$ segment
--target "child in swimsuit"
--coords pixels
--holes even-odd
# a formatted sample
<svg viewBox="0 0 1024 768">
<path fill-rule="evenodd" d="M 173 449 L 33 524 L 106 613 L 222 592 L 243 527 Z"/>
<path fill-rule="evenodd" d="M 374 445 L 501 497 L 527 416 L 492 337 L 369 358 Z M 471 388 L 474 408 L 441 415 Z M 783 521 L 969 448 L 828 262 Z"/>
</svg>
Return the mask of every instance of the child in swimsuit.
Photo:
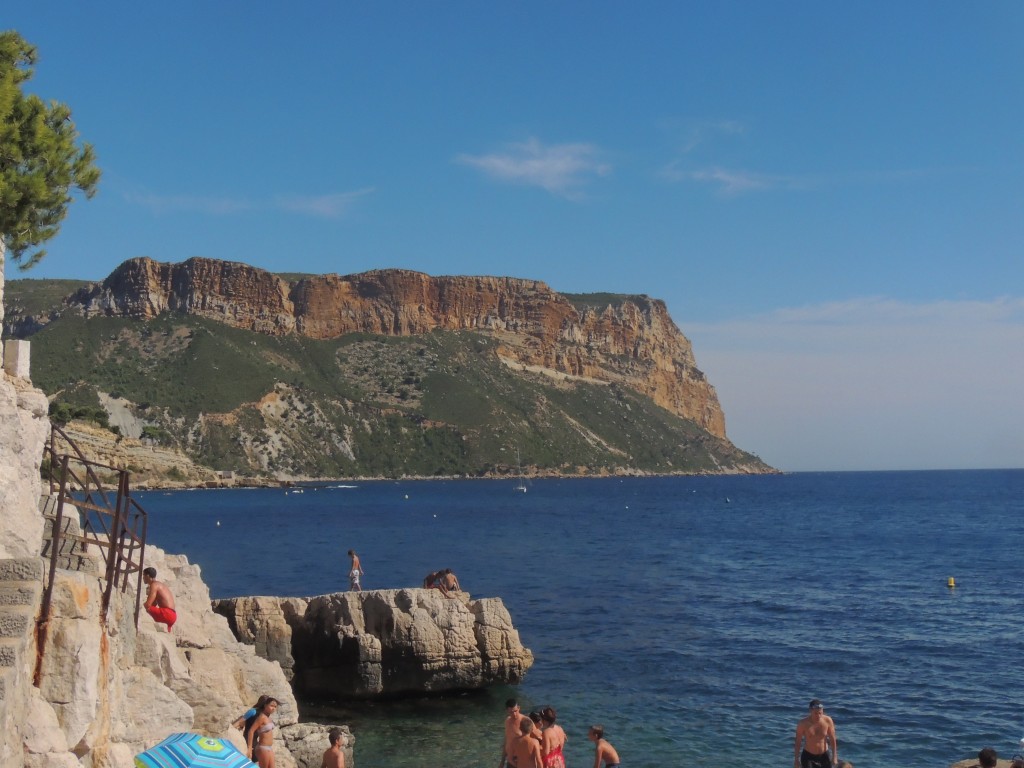
<svg viewBox="0 0 1024 768">
<path fill-rule="evenodd" d="M 604 738 L 604 727 L 601 725 L 593 725 L 588 732 L 588 738 L 595 743 L 595 757 L 594 768 L 600 768 L 603 760 L 605 768 L 620 768 L 621 764 L 618 754 L 614 747 Z"/>
</svg>

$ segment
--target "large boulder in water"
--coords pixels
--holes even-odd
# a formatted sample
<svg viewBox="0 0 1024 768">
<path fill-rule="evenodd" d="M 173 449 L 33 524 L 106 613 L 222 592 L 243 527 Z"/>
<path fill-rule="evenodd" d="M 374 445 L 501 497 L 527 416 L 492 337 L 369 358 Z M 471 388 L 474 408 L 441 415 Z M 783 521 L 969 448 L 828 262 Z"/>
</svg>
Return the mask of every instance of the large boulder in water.
<svg viewBox="0 0 1024 768">
<path fill-rule="evenodd" d="M 483 688 L 491 685 L 519 683 L 533 662 L 532 653 L 524 647 L 500 598 L 471 599 L 465 592 L 446 598 L 438 591 L 414 588 L 337 593 L 308 598 L 241 597 L 214 601 L 214 610 L 226 617 L 238 640 L 255 645 L 257 653 L 282 664 L 297 693 L 316 698 L 362 697 L 369 698 Z"/>
</svg>

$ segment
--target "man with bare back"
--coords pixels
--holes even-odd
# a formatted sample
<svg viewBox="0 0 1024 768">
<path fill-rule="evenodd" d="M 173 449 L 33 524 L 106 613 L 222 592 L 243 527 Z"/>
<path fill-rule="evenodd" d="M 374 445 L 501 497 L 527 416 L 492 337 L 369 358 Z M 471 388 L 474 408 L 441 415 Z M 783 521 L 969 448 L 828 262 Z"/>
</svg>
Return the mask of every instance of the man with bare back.
<svg viewBox="0 0 1024 768">
<path fill-rule="evenodd" d="M 831 717 L 824 714 L 823 704 L 816 698 L 810 702 L 808 715 L 799 722 L 796 731 L 794 746 L 794 768 L 829 768 L 838 763 L 837 743 L 834 723 Z M 831 758 L 828 752 L 831 748 Z"/>
<path fill-rule="evenodd" d="M 168 587 L 163 583 L 156 580 L 157 571 L 152 567 L 148 567 L 143 570 L 143 581 L 147 587 L 147 595 L 144 607 L 154 620 L 167 625 L 168 632 L 170 632 L 177 618 L 175 608 L 174 596 Z"/>
<path fill-rule="evenodd" d="M 540 742 L 532 736 L 534 725 L 530 717 L 525 717 L 520 722 L 519 730 L 510 743 L 507 749 L 508 764 L 514 768 L 543 768 L 543 762 Z"/>
<path fill-rule="evenodd" d="M 444 569 L 442 580 L 447 592 L 457 592 L 461 591 L 461 588 L 457 578 L 450 568 Z"/>
<path fill-rule="evenodd" d="M 502 752 L 499 768 L 506 768 L 506 766 L 516 766 L 511 760 L 511 751 L 514 741 L 520 734 L 524 722 L 530 724 L 530 732 L 533 724 L 529 717 L 522 715 L 519 705 L 515 699 L 507 699 L 506 704 L 506 717 L 504 723 L 504 734 Z"/>
<path fill-rule="evenodd" d="M 360 579 L 364 572 L 361 567 L 361 562 L 359 556 L 351 549 L 347 551 L 351 559 L 351 565 L 349 575 L 350 587 L 350 591 L 361 591 L 361 584 Z"/>
<path fill-rule="evenodd" d="M 323 755 L 322 759 L 321 768 L 345 768 L 345 759 L 343 751 L 343 734 L 341 730 L 337 728 L 330 729 L 328 736 L 330 747 Z"/>
</svg>

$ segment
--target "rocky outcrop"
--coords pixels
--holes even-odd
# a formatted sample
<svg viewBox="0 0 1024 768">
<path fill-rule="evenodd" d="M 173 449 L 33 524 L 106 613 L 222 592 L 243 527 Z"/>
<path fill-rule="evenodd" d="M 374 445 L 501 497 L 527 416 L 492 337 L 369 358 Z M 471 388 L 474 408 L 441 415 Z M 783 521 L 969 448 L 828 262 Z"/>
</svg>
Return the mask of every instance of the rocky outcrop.
<svg viewBox="0 0 1024 768">
<path fill-rule="evenodd" d="M 40 486 L 39 466 L 44 444 L 49 432 L 48 403 L 45 395 L 25 380 L 9 377 L 0 369 L 0 513 L 2 517 L 0 524 L 0 558 L 19 558 L 39 555 L 43 521 L 37 509 Z"/>
<path fill-rule="evenodd" d="M 276 718 L 281 730 L 275 751 L 279 768 L 318 766 L 327 743 L 328 725 L 297 723 L 298 707 L 279 664 L 260 658 L 251 647 L 235 640 L 224 618 L 213 613 L 200 570 L 183 556 L 167 555 L 151 544 L 146 550 L 146 564 L 154 566 L 176 596 L 179 621 L 170 634 L 143 611 L 135 627 L 136 592 L 114 590 L 106 616 L 101 616 L 101 565 L 76 571 L 56 569 L 50 608 L 40 634 L 34 632 L 46 562 L 38 556 L 0 559 L 0 764 L 6 768 L 132 768 L 135 754 L 179 730 L 227 738 L 244 750 L 240 732 L 229 726 L 260 694 L 273 695 L 283 703 Z M 35 455 L 34 466 L 19 472 L 22 462 L 0 463 L 0 481 L 10 490 L 0 517 L 0 540 L 15 552 L 28 532 L 43 529 L 39 509 L 39 463 L 43 439 L 29 430 L 22 433 L 19 420 L 0 421 L 0 446 L 21 446 Z M 0 395 L 14 398 L 15 385 L 0 373 Z M 352 764 L 352 734 L 344 727 L 348 766 Z M 33 495 L 25 510 L 17 505 L 22 495 Z M 26 418 L 43 418 L 28 411 Z M 31 435 L 35 445 L 24 444 Z"/>
<path fill-rule="evenodd" d="M 252 648 L 235 641 L 223 618 L 214 614 L 198 567 L 149 545 L 145 565 L 153 565 L 175 593 L 180 619 L 172 635 L 158 628 L 144 612 L 135 627 L 136 593 L 116 591 L 105 615 L 99 611 L 104 584 L 95 574 L 103 571 L 99 566 L 75 571 L 57 569 L 52 580 L 52 598 L 47 615 L 40 615 L 45 561 L 41 558 L 44 524 L 40 501 L 40 463 L 49 426 L 46 396 L 28 381 L 11 377 L 0 369 L 0 767 L 11 768 L 133 768 L 134 755 L 175 731 L 190 730 L 229 738 L 244 749 L 239 732 L 228 725 L 262 693 L 274 695 L 282 702 L 278 717 L 282 735 L 276 756 L 280 768 L 319 766 L 319 754 L 327 747 L 326 726 L 297 723 L 297 705 L 279 665 L 256 656 Z M 352 766 L 352 735 L 346 732 L 347 764 Z M 3 295 L 3 250 L 0 244 L 0 300 Z"/>
<path fill-rule="evenodd" d="M 25 740 L 27 749 L 35 749 L 40 760 L 26 761 L 24 766 L 61 765 L 61 752 L 96 768 L 130 768 L 134 755 L 175 731 L 191 731 L 228 739 L 244 750 L 240 733 L 228 725 L 265 692 L 282 702 L 276 717 L 282 739 L 274 744 L 278 767 L 289 768 L 319 765 L 319 756 L 327 748 L 326 725 L 298 724 L 298 709 L 290 687 L 279 665 L 256 656 L 252 648 L 236 641 L 223 618 L 214 614 L 199 569 L 182 556 L 166 555 L 156 547 L 146 547 L 146 561 L 175 592 L 179 620 L 170 634 L 142 611 L 138 630 L 134 627 L 135 593 L 116 593 L 104 623 L 99 614 L 101 580 L 83 573 L 57 571 L 37 699 L 32 699 L 35 710 Z M 303 757 L 294 756 L 288 746 L 291 742 L 302 745 Z M 354 739 L 345 730 L 349 761 Z"/>
<path fill-rule="evenodd" d="M 509 363 L 559 375 L 577 376 L 626 386 L 651 398 L 657 404 L 696 423 L 716 437 L 725 438 L 724 417 L 715 392 L 695 363 L 691 345 L 672 321 L 663 302 L 639 296 L 601 305 L 575 304 L 540 281 L 503 277 L 432 276 L 407 270 L 377 270 L 349 276 L 327 275 L 313 276 L 290 283 L 268 272 L 238 263 L 197 258 L 171 265 L 140 257 L 123 263 L 103 282 L 76 292 L 68 303 L 86 313 L 145 318 L 172 311 L 204 316 L 247 330 L 278 335 L 297 333 L 319 340 L 357 332 L 387 335 L 414 335 L 439 330 L 472 330 L 493 335 L 499 342 L 499 355 Z"/>
<path fill-rule="evenodd" d="M 198 465 L 180 451 L 159 446 L 146 441 L 118 435 L 87 422 L 75 421 L 64 425 L 62 429 L 81 451 L 92 460 L 108 466 L 131 470 L 133 488 L 156 485 L 167 487 L 215 487 L 231 484 L 223 482 L 216 472 Z"/>
<path fill-rule="evenodd" d="M 411 693 L 454 691 L 520 682 L 534 661 L 531 652 L 523 646 L 500 598 L 472 599 L 465 593 L 448 600 L 435 590 L 393 589 L 329 594 L 311 598 L 243 597 L 214 601 L 214 611 L 226 616 L 238 640 L 254 645 L 258 655 L 277 661 L 291 678 L 294 689 L 311 698 L 379 698 Z"/>
</svg>

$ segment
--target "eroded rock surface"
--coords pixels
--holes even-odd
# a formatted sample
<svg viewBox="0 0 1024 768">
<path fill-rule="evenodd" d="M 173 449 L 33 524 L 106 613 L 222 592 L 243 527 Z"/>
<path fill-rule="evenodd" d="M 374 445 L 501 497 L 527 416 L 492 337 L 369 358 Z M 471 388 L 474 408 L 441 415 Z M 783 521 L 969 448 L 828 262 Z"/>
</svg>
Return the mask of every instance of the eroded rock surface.
<svg viewBox="0 0 1024 768">
<path fill-rule="evenodd" d="M 650 397 L 657 405 L 694 422 L 716 437 L 725 439 L 725 418 L 714 389 L 696 366 L 691 344 L 672 320 L 663 301 L 643 296 L 630 296 L 619 302 L 577 304 L 540 281 L 507 277 L 467 276 L 433 276 L 404 269 L 375 270 L 353 275 L 314 275 L 290 283 L 269 272 L 240 263 L 196 257 L 174 265 L 137 257 L 123 263 L 102 282 L 81 290 L 68 300 L 68 307 L 87 313 L 150 319 L 170 310 L 209 318 L 247 330 L 276 335 L 297 334 L 321 340 L 358 332 L 395 336 L 422 334 L 437 330 L 474 330 L 492 334 L 500 343 L 499 355 L 510 363 L 555 373 L 621 384 Z"/>
<path fill-rule="evenodd" d="M 500 598 L 471 599 L 466 593 L 449 600 L 436 591 L 415 588 L 337 593 L 308 598 L 242 597 L 214 601 L 214 611 L 225 616 L 238 639 L 254 646 L 260 656 L 279 662 L 296 690 L 309 697 L 335 699 L 341 697 L 373 698 L 416 693 L 472 689 L 520 682 L 533 662 L 532 653 L 523 646 L 509 614 Z"/>
</svg>

